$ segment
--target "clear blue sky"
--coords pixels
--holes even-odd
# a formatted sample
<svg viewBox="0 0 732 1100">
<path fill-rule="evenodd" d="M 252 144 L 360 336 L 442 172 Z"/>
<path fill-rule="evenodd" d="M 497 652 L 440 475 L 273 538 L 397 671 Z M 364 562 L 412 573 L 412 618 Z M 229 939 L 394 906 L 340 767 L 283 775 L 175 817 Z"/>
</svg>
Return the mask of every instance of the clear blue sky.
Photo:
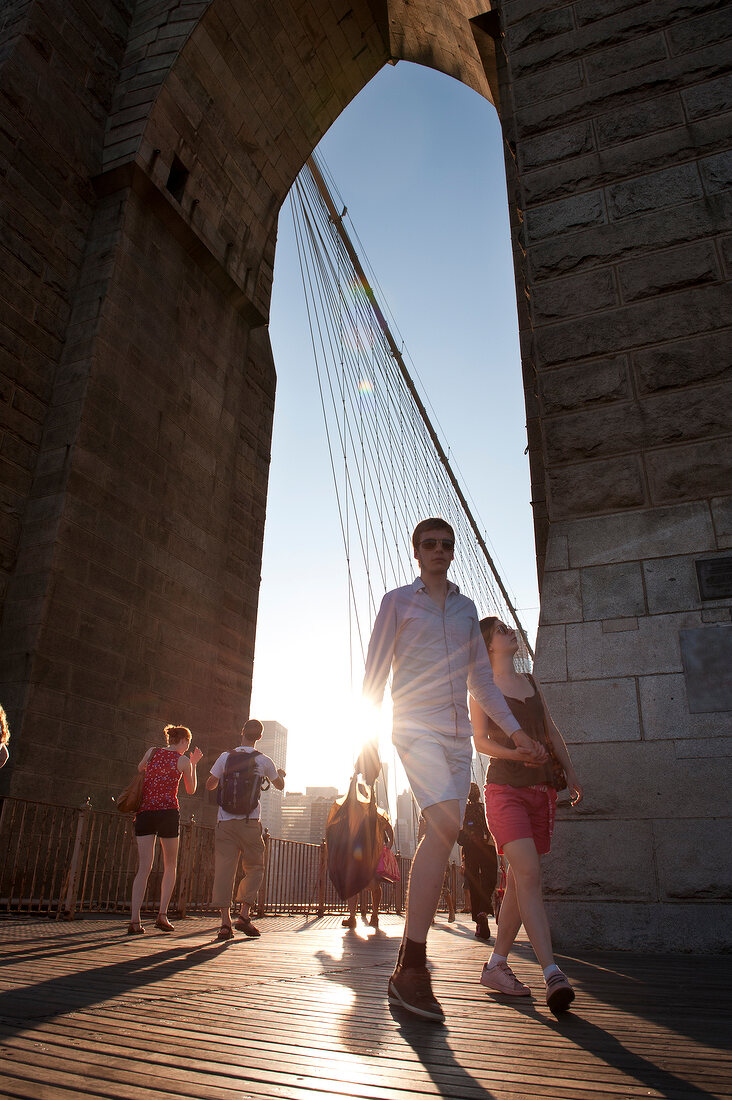
<svg viewBox="0 0 732 1100">
<path fill-rule="evenodd" d="M 419 376 L 417 383 L 454 461 L 532 642 L 536 631 L 538 601 L 515 296 L 501 136 L 495 108 L 463 84 L 431 70 L 403 62 L 385 67 L 341 115 L 318 147 L 340 191 Z M 251 715 L 280 721 L 289 728 L 288 789 L 328 783 L 345 788 L 359 736 L 350 697 L 347 577 L 288 203 L 280 218 L 270 329 L 278 375 L 278 383 Z"/>
</svg>

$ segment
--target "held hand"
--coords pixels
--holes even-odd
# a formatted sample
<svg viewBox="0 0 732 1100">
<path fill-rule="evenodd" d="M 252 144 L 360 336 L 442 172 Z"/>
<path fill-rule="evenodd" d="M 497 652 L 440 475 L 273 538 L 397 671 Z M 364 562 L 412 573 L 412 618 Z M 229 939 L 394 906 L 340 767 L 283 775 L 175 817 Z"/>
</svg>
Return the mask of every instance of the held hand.
<svg viewBox="0 0 732 1100">
<path fill-rule="evenodd" d="M 522 754 L 520 758 L 523 762 L 531 764 L 535 766 L 545 763 L 548 757 L 545 747 L 530 737 L 523 730 L 519 730 L 510 735 L 517 753 L 520 750 Z"/>
<path fill-rule="evenodd" d="M 198 762 L 202 759 L 203 755 L 202 751 L 196 746 L 191 752 L 189 757 L 192 765 L 196 766 Z"/>
<path fill-rule="evenodd" d="M 284 779 L 286 777 L 286 773 L 284 769 L 278 767 L 277 772 L 280 777 Z"/>
</svg>

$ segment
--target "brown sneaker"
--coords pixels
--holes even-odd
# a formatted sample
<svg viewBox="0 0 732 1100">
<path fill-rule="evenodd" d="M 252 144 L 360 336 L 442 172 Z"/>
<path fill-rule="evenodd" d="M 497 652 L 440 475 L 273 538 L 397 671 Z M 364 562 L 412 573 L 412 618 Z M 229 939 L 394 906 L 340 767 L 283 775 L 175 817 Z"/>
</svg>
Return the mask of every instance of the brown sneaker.
<svg viewBox="0 0 732 1100">
<path fill-rule="evenodd" d="M 558 1015 L 568 1010 L 570 1004 L 575 998 L 575 993 L 567 978 L 561 970 L 555 970 L 546 980 L 546 1002 L 553 1014 Z"/>
<path fill-rule="evenodd" d="M 407 968 L 397 967 L 389 980 L 388 987 L 388 997 L 389 1003 L 420 1017 L 438 1022 L 444 1021 L 444 1013 L 439 1003 L 433 995 L 430 974 L 426 967 L 413 967 Z"/>
</svg>

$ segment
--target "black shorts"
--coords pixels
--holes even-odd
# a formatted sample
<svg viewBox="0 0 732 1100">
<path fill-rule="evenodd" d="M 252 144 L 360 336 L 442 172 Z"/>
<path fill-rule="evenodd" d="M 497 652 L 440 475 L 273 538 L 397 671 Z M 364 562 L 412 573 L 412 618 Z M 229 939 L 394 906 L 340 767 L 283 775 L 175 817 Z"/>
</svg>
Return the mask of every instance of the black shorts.
<svg viewBox="0 0 732 1100">
<path fill-rule="evenodd" d="M 179 836 L 180 813 L 178 809 L 143 811 L 136 814 L 134 821 L 134 830 L 137 837 L 153 835 L 158 835 L 162 838 L 173 838 Z"/>
</svg>

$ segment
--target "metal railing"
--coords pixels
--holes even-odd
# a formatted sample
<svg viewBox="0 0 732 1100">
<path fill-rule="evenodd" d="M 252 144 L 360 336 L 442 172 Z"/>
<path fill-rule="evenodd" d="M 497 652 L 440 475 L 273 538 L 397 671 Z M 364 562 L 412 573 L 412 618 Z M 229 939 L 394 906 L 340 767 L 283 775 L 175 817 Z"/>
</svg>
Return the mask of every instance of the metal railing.
<svg viewBox="0 0 732 1100">
<path fill-rule="evenodd" d="M 91 809 L 90 804 L 77 808 L 4 798 L 0 815 L 0 913 L 36 913 L 59 919 L 71 919 L 78 913 L 120 912 L 128 909 L 138 862 L 132 815 Z M 328 876 L 325 845 L 301 843 L 269 837 L 266 848 L 265 871 L 257 908 L 258 914 L 335 913 L 346 911 L 346 905 L 337 895 Z M 214 858 L 214 827 L 191 822 L 181 825 L 177 877 L 170 910 L 181 915 L 211 911 Z M 402 881 L 382 884 L 382 911 L 403 912 L 411 859 L 398 855 Z M 155 900 L 159 894 L 163 858 L 158 844 L 146 896 Z M 448 871 L 454 896 L 459 883 L 454 863 Z"/>
</svg>

